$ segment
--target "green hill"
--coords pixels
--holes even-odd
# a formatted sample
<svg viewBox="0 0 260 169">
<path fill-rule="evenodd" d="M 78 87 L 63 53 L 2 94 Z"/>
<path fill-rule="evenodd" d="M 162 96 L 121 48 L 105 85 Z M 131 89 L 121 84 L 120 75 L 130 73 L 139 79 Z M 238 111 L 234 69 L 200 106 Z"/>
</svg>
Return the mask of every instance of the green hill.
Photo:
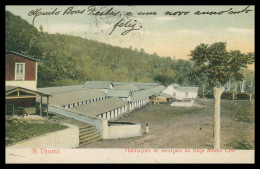
<svg viewBox="0 0 260 169">
<path fill-rule="evenodd" d="M 179 60 L 174 60 L 169 57 L 159 57 L 156 53 L 152 54 L 146 53 L 143 49 L 139 50 L 130 48 L 124 48 L 103 43 L 75 36 L 59 34 L 49 34 L 41 29 L 39 30 L 20 17 L 15 15 L 8 11 L 6 11 L 5 32 L 6 38 L 5 42 L 6 50 L 10 50 L 33 57 L 40 60 L 38 68 L 38 87 L 60 86 L 65 85 L 82 84 L 87 80 L 98 80 L 121 81 L 130 82 L 134 81 L 139 82 L 159 82 L 165 85 L 173 83 L 177 83 L 184 86 L 192 85 L 201 86 L 206 83 L 207 79 L 206 76 L 197 77 L 195 78 L 190 76 L 190 72 L 194 69 L 194 67 L 191 61 Z"/>
<path fill-rule="evenodd" d="M 151 55 L 146 53 L 143 49 L 139 50 L 135 49 L 118 47 L 96 41 L 90 40 L 75 36 L 56 34 L 48 34 L 47 32 L 39 31 L 33 26 L 19 16 L 15 16 L 10 12 L 6 10 L 6 32 L 6 50 L 10 50 L 31 56 L 40 60 L 38 71 L 38 87 L 42 87 L 62 85 L 79 84 L 87 80 L 100 80 L 123 81 L 152 82 L 158 81 L 164 84 L 172 83 L 175 82 L 181 84 L 189 83 L 187 75 L 191 67 L 191 63 L 189 61 L 179 60 L 174 60 L 169 57 L 160 57 L 155 53 Z"/>
</svg>

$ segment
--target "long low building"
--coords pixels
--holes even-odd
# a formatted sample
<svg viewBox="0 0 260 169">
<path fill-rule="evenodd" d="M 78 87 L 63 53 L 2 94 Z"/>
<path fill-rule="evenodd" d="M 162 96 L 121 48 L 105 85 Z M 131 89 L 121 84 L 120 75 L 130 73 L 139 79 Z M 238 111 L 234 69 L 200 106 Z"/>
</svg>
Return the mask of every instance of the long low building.
<svg viewBox="0 0 260 169">
<path fill-rule="evenodd" d="M 65 90 L 57 89 L 56 91 L 52 90 L 49 91 L 49 92 L 46 90 L 48 94 L 53 92 L 52 97 L 49 98 L 49 104 L 52 105 L 59 106 L 65 108 L 70 108 L 78 106 L 82 104 L 86 104 L 98 101 L 107 98 L 105 93 L 100 90 L 96 89 L 84 89 L 82 88 L 81 90 L 67 91 L 67 89 Z M 47 101 L 43 101 L 44 104 Z M 58 91 L 60 92 L 62 93 L 58 93 Z M 39 90 L 42 91 L 44 90 Z M 63 92 L 66 91 L 68 92 Z"/>
<path fill-rule="evenodd" d="M 68 92 L 80 90 L 84 89 L 84 85 L 72 85 L 70 86 L 63 86 L 51 87 L 41 88 L 37 88 L 37 91 L 47 93 L 51 95 L 59 93 Z"/>
<path fill-rule="evenodd" d="M 126 107 L 127 103 L 117 97 L 111 97 L 113 98 L 109 98 L 88 104 L 86 104 L 71 108 L 71 110 L 78 113 L 84 115 L 88 115 L 86 116 L 97 118 L 111 120 L 109 119 L 114 119 L 118 117 L 123 115 L 126 111 Z"/>
</svg>

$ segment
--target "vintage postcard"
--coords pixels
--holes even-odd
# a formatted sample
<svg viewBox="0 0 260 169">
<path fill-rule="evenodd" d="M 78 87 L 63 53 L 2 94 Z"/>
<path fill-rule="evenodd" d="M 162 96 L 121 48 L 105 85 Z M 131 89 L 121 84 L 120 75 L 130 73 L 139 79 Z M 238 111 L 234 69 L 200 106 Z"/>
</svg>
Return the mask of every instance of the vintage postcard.
<svg viewBox="0 0 260 169">
<path fill-rule="evenodd" d="M 5 5 L 5 131 L 6 163 L 176 163 L 255 163 L 255 11 L 255 5 L 182 6 L 178 5 L 150 6 L 74 5 L 45 6 L 23 5 Z"/>
</svg>

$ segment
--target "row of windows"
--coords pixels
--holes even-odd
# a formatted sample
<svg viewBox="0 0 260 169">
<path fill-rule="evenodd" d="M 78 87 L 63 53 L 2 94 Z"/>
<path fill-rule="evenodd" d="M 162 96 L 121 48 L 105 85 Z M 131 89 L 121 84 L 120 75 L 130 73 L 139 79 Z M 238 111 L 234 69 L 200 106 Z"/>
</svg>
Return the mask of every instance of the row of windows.
<svg viewBox="0 0 260 169">
<path fill-rule="evenodd" d="M 126 106 L 120 108 L 118 108 L 108 112 L 104 113 L 100 115 L 99 116 L 99 117 L 104 119 L 108 119 L 108 120 L 112 118 L 116 118 L 118 116 L 122 114 L 126 111 Z"/>
<path fill-rule="evenodd" d="M 82 104 L 85 104 L 93 102 L 100 100 L 106 99 L 108 97 L 103 97 L 99 98 L 88 100 L 83 101 L 71 104 L 64 106 L 62 107 L 66 108 L 70 108 L 78 106 Z"/>
<path fill-rule="evenodd" d="M 130 104 L 130 109 L 134 109 L 133 108 L 144 104 L 148 102 L 148 99 L 141 99 L 143 100 L 139 100 L 135 102 Z"/>
</svg>

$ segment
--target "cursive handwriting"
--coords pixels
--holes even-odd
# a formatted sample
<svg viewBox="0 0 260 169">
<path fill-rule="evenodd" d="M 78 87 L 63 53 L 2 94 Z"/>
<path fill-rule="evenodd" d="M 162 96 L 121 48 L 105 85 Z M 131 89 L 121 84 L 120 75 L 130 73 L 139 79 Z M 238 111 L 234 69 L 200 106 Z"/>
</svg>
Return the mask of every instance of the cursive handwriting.
<svg viewBox="0 0 260 169">
<path fill-rule="evenodd" d="M 124 21 L 123 23 L 124 19 L 122 19 L 114 25 L 112 31 L 108 34 L 110 35 L 112 34 L 114 30 L 118 27 L 122 27 L 129 28 L 130 26 L 130 29 L 126 30 L 125 31 L 121 33 L 121 35 L 125 35 L 134 30 L 138 30 L 142 28 L 142 26 L 141 26 L 138 28 L 137 29 L 135 28 L 136 24 L 137 21 L 135 19 L 133 24 L 132 22 L 132 19 L 131 19 L 128 21 L 124 23 Z"/>
<path fill-rule="evenodd" d="M 70 8 L 67 8 L 63 14 L 63 15 L 68 14 L 72 15 L 73 14 L 83 14 L 85 11 L 85 9 L 81 10 L 72 10 L 75 8 L 72 7 L 68 7 Z"/>
<path fill-rule="evenodd" d="M 98 11 L 95 6 L 89 6 L 88 8 L 88 12 L 90 12 L 86 15 L 102 16 L 115 16 L 120 14 L 120 11 L 115 11 L 114 12 L 113 7 L 106 11 Z"/>
<path fill-rule="evenodd" d="M 146 11 L 148 12 L 141 11 L 137 11 L 136 13 L 128 11 L 121 12 L 120 10 L 117 10 L 112 7 L 102 7 L 100 8 L 94 5 L 90 6 L 89 5 L 87 9 L 76 9 L 76 7 L 69 6 L 69 7 L 62 12 L 57 8 L 53 9 L 52 8 L 48 11 L 43 11 L 42 8 L 38 8 L 34 10 L 29 11 L 28 16 L 33 16 L 32 25 L 34 25 L 35 20 L 38 16 L 43 15 L 64 15 L 62 16 L 69 15 L 85 14 L 87 15 L 96 17 L 96 18 L 104 16 L 107 18 L 112 17 L 119 17 L 124 16 L 127 18 L 122 19 L 115 24 L 114 24 L 113 28 L 109 34 L 110 36 L 115 30 L 120 28 L 125 30 L 121 33 L 121 35 L 125 35 L 132 31 L 136 30 L 140 30 L 143 26 L 137 26 L 137 21 L 129 18 L 135 14 L 139 16 L 154 16 L 159 14 L 158 12 L 154 11 Z M 214 15 L 222 15 L 224 14 L 229 15 L 246 14 L 254 10 L 250 9 L 250 5 L 249 5 L 240 10 L 236 10 L 232 8 L 222 9 L 218 11 L 212 10 L 214 11 L 210 11 L 204 10 L 206 11 L 195 10 L 194 12 L 188 11 L 167 11 L 163 12 L 163 15 L 168 16 L 178 16 L 193 15 L 197 16 Z"/>
<path fill-rule="evenodd" d="M 205 12 L 197 11 L 193 14 L 196 15 L 221 15 L 226 13 L 230 15 L 235 14 L 247 13 L 253 10 L 247 8 L 251 7 L 250 6 L 250 5 L 248 6 L 242 10 L 238 11 L 233 11 L 233 8 L 228 9 L 230 10 L 226 10 L 218 11 L 219 12 L 215 11 Z"/>
<path fill-rule="evenodd" d="M 32 10 L 28 13 L 28 16 L 34 16 L 33 20 L 32 21 L 32 25 L 34 25 L 34 21 L 37 16 L 44 15 L 59 15 L 60 11 L 57 11 L 57 8 L 54 8 L 56 9 L 50 12 L 44 12 L 40 11 L 43 9 L 41 7 L 40 9 Z"/>
</svg>

